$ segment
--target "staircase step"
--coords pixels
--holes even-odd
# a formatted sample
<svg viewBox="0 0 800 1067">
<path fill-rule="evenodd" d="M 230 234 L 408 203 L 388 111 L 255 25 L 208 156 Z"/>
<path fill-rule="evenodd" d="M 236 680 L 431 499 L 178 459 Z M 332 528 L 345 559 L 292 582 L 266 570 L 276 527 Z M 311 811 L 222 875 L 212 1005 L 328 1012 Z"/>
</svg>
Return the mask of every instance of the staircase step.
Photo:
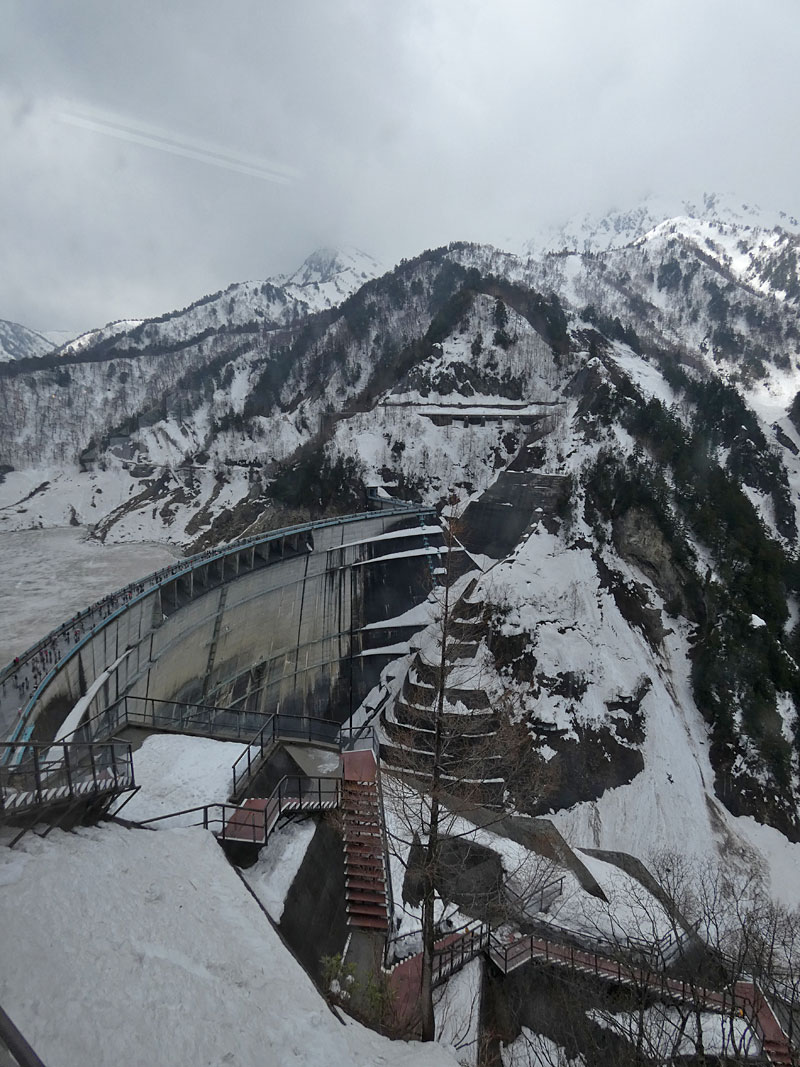
<svg viewBox="0 0 800 1067">
<path fill-rule="evenodd" d="M 381 855 L 374 852 L 364 851 L 352 851 L 348 850 L 345 855 L 345 862 L 347 866 L 360 865 L 366 864 L 371 865 L 373 869 L 383 871 L 383 864 Z"/>
<path fill-rule="evenodd" d="M 355 875 L 355 877 L 380 878 L 383 882 L 383 861 L 378 856 L 345 856 L 345 867 L 346 873 Z"/>
<path fill-rule="evenodd" d="M 383 879 L 378 880 L 355 876 L 346 875 L 346 888 L 349 892 L 351 888 L 355 890 L 374 890 L 384 892 L 384 886 Z"/>
<path fill-rule="evenodd" d="M 347 914 L 380 918 L 386 919 L 386 909 L 385 904 L 373 902 L 353 902 L 347 901 Z"/>
<path fill-rule="evenodd" d="M 382 867 L 383 863 L 382 851 L 378 849 L 362 848 L 345 845 L 344 850 L 346 862 L 351 860 L 357 862 L 364 860 Z"/>
<path fill-rule="evenodd" d="M 364 854 L 381 856 L 383 852 L 380 839 L 379 838 L 372 840 L 346 840 L 345 847 L 346 852 L 356 855 Z"/>
<path fill-rule="evenodd" d="M 388 919 L 381 919 L 364 916 L 350 916 L 348 920 L 349 925 L 364 928 L 373 929 L 377 931 L 388 931 Z"/>
<path fill-rule="evenodd" d="M 382 891 L 354 890 L 348 887 L 346 891 L 347 902 L 349 907 L 350 903 L 372 903 L 381 906 L 385 911 L 386 903 L 386 899 L 385 895 Z"/>
</svg>

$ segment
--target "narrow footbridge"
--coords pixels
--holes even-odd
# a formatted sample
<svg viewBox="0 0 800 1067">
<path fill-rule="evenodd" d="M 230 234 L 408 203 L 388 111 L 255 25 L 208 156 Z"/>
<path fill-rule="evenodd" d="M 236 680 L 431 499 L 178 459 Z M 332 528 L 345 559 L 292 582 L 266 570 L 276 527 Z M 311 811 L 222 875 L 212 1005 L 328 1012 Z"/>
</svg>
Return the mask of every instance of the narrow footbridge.
<svg viewBox="0 0 800 1067">
<path fill-rule="evenodd" d="M 652 1000 L 690 1006 L 731 1019 L 744 1019 L 757 1037 L 764 1061 L 777 1067 L 789 1067 L 797 1063 L 796 1052 L 771 1003 L 756 981 L 737 981 L 731 988 L 716 990 L 691 981 L 673 978 L 651 965 L 640 965 L 628 959 L 613 958 L 557 940 L 514 934 L 505 937 L 485 923 L 471 922 L 437 940 L 435 946 L 432 969 L 433 985 L 439 985 L 477 956 L 484 955 L 502 974 L 507 975 L 532 962 L 568 972 L 576 976 L 590 977 L 617 986 L 627 987 Z M 390 974 L 390 983 L 395 995 L 399 1017 L 413 1027 L 416 1018 L 423 958 L 419 954 L 397 965 Z"/>
</svg>

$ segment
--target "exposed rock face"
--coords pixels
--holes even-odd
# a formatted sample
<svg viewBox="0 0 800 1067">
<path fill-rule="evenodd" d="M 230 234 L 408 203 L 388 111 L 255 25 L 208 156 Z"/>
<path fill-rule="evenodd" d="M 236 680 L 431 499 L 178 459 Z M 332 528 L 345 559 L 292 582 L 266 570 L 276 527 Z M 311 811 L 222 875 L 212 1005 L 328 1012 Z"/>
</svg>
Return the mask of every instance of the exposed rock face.
<svg viewBox="0 0 800 1067">
<path fill-rule="evenodd" d="M 637 507 L 632 507 L 615 519 L 613 525 L 614 544 L 620 556 L 628 562 L 638 567 L 654 585 L 663 598 L 669 611 L 683 615 L 692 621 L 696 621 L 696 612 L 686 593 L 689 577 L 683 567 L 676 563 L 670 546 L 661 530 L 647 511 Z"/>
</svg>

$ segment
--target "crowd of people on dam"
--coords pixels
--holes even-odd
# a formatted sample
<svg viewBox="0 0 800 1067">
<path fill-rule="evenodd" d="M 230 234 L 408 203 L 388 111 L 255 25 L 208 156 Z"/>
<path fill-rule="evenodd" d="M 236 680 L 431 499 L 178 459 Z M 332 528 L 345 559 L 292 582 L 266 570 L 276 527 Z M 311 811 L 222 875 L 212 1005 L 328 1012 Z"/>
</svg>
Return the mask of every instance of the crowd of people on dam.
<svg viewBox="0 0 800 1067">
<path fill-rule="evenodd" d="M 58 628 L 52 631 L 0 670 L 0 738 L 7 737 L 15 730 L 37 688 L 52 670 L 58 670 L 63 659 L 88 634 L 140 595 L 160 585 L 180 572 L 187 572 L 214 559 L 262 541 L 286 536 L 289 532 L 298 532 L 342 521 L 334 519 L 316 521 L 285 529 L 252 535 L 222 548 L 211 548 L 181 560 L 119 590 L 102 598 L 82 611 L 75 614 Z M 348 521 L 363 518 L 364 514 L 346 517 Z M 306 544 L 307 550 L 313 550 L 313 543 Z"/>
<path fill-rule="evenodd" d="M 119 609 L 128 605 L 135 597 L 156 586 L 187 566 L 183 561 L 148 576 L 102 598 L 82 611 L 75 614 L 6 666 L 0 674 L 0 737 L 13 729 L 38 686 L 51 671 L 57 669 L 70 648 L 78 644 L 83 637 L 109 618 Z M 193 562 L 199 557 L 191 557 Z"/>
<path fill-rule="evenodd" d="M 6 737 L 15 728 L 27 705 L 39 685 L 52 670 L 57 669 L 71 647 L 78 645 L 83 637 L 109 618 L 118 610 L 125 607 L 139 595 L 156 587 L 176 574 L 203 564 L 225 551 L 217 548 L 207 550 L 171 565 L 102 598 L 82 611 L 77 613 L 9 663 L 0 673 L 0 737 Z"/>
</svg>

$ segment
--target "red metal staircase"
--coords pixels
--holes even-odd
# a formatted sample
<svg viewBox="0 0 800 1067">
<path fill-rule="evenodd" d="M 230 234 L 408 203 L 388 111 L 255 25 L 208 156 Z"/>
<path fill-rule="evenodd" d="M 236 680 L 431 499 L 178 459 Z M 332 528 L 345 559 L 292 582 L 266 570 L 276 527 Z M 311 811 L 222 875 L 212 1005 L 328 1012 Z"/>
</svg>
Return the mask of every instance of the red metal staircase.
<svg viewBox="0 0 800 1067">
<path fill-rule="evenodd" d="M 389 927 L 382 817 L 376 762 L 372 750 L 343 753 L 342 817 L 345 858 L 346 905 L 348 925 L 386 933 Z"/>
</svg>

